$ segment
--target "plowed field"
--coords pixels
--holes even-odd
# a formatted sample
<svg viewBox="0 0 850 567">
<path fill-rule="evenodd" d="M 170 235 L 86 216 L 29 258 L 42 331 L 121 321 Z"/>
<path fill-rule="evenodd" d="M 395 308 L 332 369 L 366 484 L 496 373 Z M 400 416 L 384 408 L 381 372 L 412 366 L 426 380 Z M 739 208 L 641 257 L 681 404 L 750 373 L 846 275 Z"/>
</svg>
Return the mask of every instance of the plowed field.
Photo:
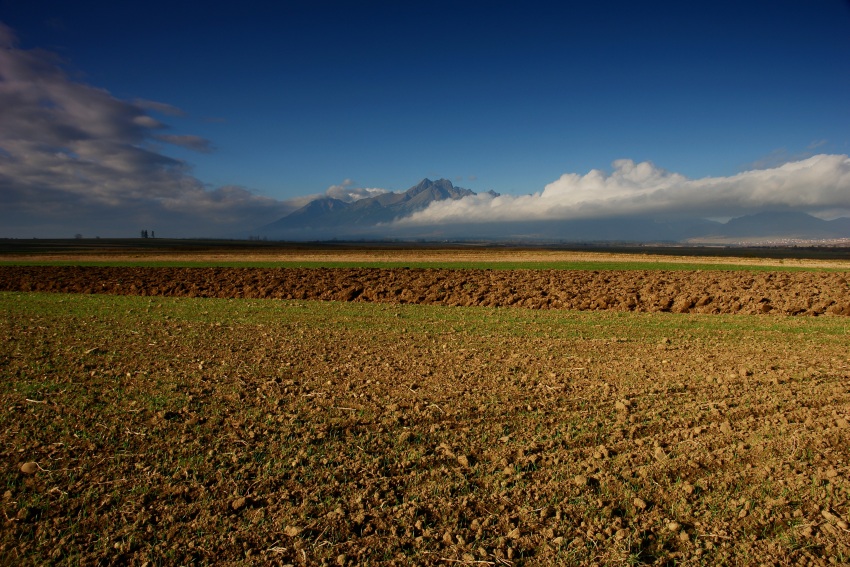
<svg viewBox="0 0 850 567">
<path fill-rule="evenodd" d="M 535 270 L 135 268 L 1 266 L 0 271 L 0 564 L 5 565 L 723 565 L 838 565 L 850 563 L 850 319 L 847 272 L 605 271 Z"/>
<path fill-rule="evenodd" d="M 285 299 L 306 299 L 457 306 L 520 307 L 539 309 L 600 310 L 721 314 L 758 313 L 822 315 L 827 314 L 850 315 L 850 286 L 847 273 L 804 272 L 688 271 L 665 271 L 489 270 L 313 268 L 306 269 L 93 267 L 42 267 L 0 266 L 0 291 L 35 291 L 156 296 Z"/>
</svg>

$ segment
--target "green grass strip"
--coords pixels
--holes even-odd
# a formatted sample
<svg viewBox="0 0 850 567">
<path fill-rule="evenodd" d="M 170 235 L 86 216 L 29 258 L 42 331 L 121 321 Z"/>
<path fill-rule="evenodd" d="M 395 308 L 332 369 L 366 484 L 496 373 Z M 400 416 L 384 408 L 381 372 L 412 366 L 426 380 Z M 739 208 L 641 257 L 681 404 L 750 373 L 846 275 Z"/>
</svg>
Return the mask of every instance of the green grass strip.
<svg viewBox="0 0 850 567">
<path fill-rule="evenodd" d="M 654 345 L 661 337 L 689 335 L 724 341 L 748 340 L 755 336 L 810 338 L 826 343 L 846 343 L 850 338 L 850 320 L 843 317 L 814 317 L 653 313 L 629 313 L 606 311 L 533 310 L 520 308 L 466 307 L 276 300 L 152 297 L 8 292 L 0 292 L 0 314 L 20 316 L 39 316 L 112 321 L 131 330 L 141 324 L 178 321 L 226 326 L 259 326 L 273 328 L 294 323 L 329 329 L 353 329 L 406 336 L 420 334 L 459 334 L 479 340 L 507 336 L 556 340 L 592 340 L 645 341 Z"/>
</svg>

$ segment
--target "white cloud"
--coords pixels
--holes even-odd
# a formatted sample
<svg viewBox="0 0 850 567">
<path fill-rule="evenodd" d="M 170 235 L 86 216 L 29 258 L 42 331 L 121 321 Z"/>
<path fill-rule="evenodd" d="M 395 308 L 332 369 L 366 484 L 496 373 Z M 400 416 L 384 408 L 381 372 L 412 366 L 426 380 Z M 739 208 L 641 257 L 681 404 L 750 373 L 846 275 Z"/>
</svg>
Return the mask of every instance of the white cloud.
<svg viewBox="0 0 850 567">
<path fill-rule="evenodd" d="M 106 91 L 71 79 L 63 69 L 59 57 L 47 51 L 18 49 L 14 32 L 0 22 L 0 194 L 4 195 L 0 215 L 0 236 L 68 236 L 76 232 L 106 236 L 134 236 L 140 226 L 154 229 L 163 236 L 209 236 L 247 229 L 275 220 L 293 209 L 293 205 L 263 197 L 239 187 L 223 187 L 211 190 L 191 174 L 188 164 L 160 152 L 158 142 L 165 142 L 204 152 L 211 151 L 210 142 L 199 136 L 162 133 L 169 127 L 147 112 L 178 116 L 182 112 L 171 105 L 150 101 L 129 101 L 116 98 Z"/>
<path fill-rule="evenodd" d="M 348 202 L 353 202 L 365 198 L 374 197 L 388 192 L 387 190 L 378 188 L 365 188 L 355 187 L 356 183 L 350 179 L 346 179 L 340 184 L 330 186 L 325 193 L 326 196 Z"/>
<path fill-rule="evenodd" d="M 834 216 L 837 211 L 850 212 L 850 157 L 843 155 L 817 155 L 809 158 L 766 169 L 746 171 L 733 176 L 693 179 L 659 168 L 648 162 L 637 163 L 626 159 L 614 161 L 611 174 L 594 169 L 584 175 L 566 173 L 539 192 L 521 196 L 483 194 L 454 201 L 433 202 L 429 207 L 397 222 L 401 226 L 444 224 L 599 218 L 633 215 L 656 216 L 685 215 L 703 217 L 730 217 L 770 209 L 787 209 Z"/>
</svg>

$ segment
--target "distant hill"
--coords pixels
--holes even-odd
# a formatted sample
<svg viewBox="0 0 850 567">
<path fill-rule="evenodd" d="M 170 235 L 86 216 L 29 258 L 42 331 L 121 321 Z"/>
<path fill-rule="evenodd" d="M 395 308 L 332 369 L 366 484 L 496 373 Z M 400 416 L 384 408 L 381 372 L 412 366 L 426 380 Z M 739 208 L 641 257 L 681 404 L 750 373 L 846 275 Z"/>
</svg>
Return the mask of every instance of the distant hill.
<svg viewBox="0 0 850 567">
<path fill-rule="evenodd" d="M 778 212 L 762 212 L 731 219 L 727 223 L 718 225 L 715 230 L 692 235 L 687 239 L 692 242 L 702 240 L 710 241 L 763 240 L 817 240 L 850 238 L 850 218 L 840 218 L 827 221 L 802 212 L 782 211 Z"/>
<path fill-rule="evenodd" d="M 845 218 L 828 221 L 800 212 L 789 212 L 763 212 L 731 219 L 723 227 L 723 235 L 731 237 L 748 237 L 757 236 L 761 237 L 778 236 L 789 238 L 824 238 L 849 237 L 850 219 Z"/>
</svg>

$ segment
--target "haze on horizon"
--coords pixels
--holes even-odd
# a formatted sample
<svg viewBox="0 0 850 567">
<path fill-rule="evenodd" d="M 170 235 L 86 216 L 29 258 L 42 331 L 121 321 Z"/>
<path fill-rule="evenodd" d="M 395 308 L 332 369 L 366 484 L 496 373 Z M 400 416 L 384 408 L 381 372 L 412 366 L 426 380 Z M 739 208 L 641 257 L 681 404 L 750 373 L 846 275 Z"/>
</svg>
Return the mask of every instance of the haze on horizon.
<svg viewBox="0 0 850 567">
<path fill-rule="evenodd" d="M 377 2 L 355 8 L 344 2 L 283 2 L 274 7 L 246 8 L 233 13 L 212 6 L 203 11 L 155 2 L 143 14 L 102 1 L 82 8 L 65 3 L 0 1 L 0 237 L 136 236 L 145 228 L 165 237 L 207 237 L 243 234 L 278 219 L 322 195 L 348 201 L 406 189 L 424 177 L 446 178 L 479 194 L 456 201 L 442 201 L 395 223 L 398 227 L 632 216 L 648 218 L 730 218 L 765 210 L 802 211 L 827 219 L 850 215 L 850 6 L 839 0 L 693 4 L 663 1 L 648 7 L 611 1 L 589 6 L 502 3 L 474 4 Z"/>
</svg>

